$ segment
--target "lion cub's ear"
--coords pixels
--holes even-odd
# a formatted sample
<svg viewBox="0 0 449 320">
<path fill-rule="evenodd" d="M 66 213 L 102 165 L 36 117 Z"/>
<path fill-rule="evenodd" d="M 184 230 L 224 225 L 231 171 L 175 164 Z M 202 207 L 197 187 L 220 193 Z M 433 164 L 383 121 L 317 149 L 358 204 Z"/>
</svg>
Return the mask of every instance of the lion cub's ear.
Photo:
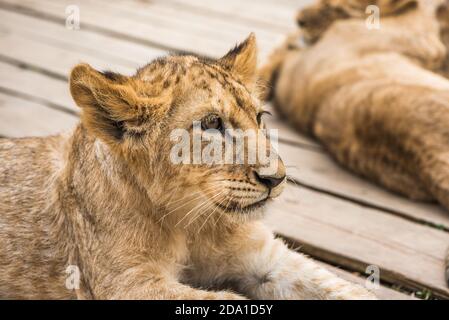
<svg viewBox="0 0 449 320">
<path fill-rule="evenodd" d="M 227 53 L 225 56 L 218 60 L 221 65 L 235 75 L 238 79 L 242 81 L 245 86 L 250 90 L 252 90 L 256 82 L 257 54 L 256 36 L 252 32 L 247 39 L 243 42 Z"/>
<path fill-rule="evenodd" d="M 71 94 L 77 105 L 82 108 L 82 121 L 86 128 L 100 138 L 109 143 L 117 143 L 122 139 L 124 132 L 124 122 L 132 119 L 136 119 L 139 115 L 137 108 L 139 100 L 133 88 L 124 84 L 127 80 L 127 77 L 113 73 L 101 73 L 95 70 L 87 64 L 80 64 L 73 69 L 70 76 L 70 88 Z"/>
</svg>

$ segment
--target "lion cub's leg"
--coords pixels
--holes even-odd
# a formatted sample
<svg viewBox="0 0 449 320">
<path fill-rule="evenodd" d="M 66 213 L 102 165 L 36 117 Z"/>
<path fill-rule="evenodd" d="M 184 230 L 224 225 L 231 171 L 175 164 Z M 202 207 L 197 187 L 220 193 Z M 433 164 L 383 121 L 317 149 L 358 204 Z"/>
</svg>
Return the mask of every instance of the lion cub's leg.
<svg viewBox="0 0 449 320">
<path fill-rule="evenodd" d="M 374 295 L 361 286 L 347 282 L 321 267 L 303 255 L 288 249 L 286 245 L 279 239 L 274 239 L 272 232 L 260 223 L 256 222 L 246 225 L 229 237 L 226 242 L 212 244 L 204 255 L 206 248 L 202 247 L 204 260 L 200 256 L 196 261 L 196 268 L 192 270 L 191 279 L 201 285 L 209 284 L 211 280 L 218 281 L 229 281 L 235 284 L 236 289 L 251 298 L 258 299 L 375 299 Z"/>
<path fill-rule="evenodd" d="M 180 283 L 176 278 L 161 268 L 155 267 L 151 264 L 144 264 L 127 270 L 115 277 L 106 276 L 107 281 L 103 281 L 92 286 L 94 290 L 93 294 L 94 298 L 99 299 L 154 300 L 185 300 L 239 300 L 246 299 L 242 296 L 228 291 L 209 291 L 193 288 Z"/>
<path fill-rule="evenodd" d="M 159 282 L 148 282 L 143 285 L 132 287 L 131 291 L 126 288 L 117 289 L 124 291 L 122 292 L 117 291 L 117 293 L 109 298 L 111 299 L 130 300 L 245 300 L 243 296 L 227 291 L 209 291 L 192 288 L 175 281 L 163 281 Z"/>
</svg>

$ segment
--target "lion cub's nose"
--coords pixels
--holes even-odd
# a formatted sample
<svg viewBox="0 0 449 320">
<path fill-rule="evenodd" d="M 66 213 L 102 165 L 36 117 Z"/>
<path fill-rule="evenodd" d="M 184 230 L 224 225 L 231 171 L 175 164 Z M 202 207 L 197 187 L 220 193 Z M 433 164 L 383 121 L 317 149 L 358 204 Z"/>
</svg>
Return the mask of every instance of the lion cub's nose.
<svg viewBox="0 0 449 320">
<path fill-rule="evenodd" d="M 262 175 L 260 174 L 256 171 L 254 171 L 254 173 L 258 181 L 260 182 L 270 189 L 272 189 L 279 185 L 279 184 L 283 182 L 286 176 L 285 175 L 278 177 L 274 175 Z"/>
</svg>

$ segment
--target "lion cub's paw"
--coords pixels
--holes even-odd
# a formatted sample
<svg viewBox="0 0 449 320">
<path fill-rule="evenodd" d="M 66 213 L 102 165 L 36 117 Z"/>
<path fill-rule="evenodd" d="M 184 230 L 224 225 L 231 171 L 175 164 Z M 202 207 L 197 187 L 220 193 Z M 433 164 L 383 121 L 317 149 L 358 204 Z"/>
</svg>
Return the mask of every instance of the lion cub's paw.
<svg viewBox="0 0 449 320">
<path fill-rule="evenodd" d="M 247 298 L 241 295 L 228 291 L 219 291 L 217 292 L 211 292 L 206 295 L 203 299 L 210 300 L 248 300 Z"/>
<path fill-rule="evenodd" d="M 336 292 L 335 296 L 335 300 L 376 300 L 378 299 L 373 293 L 366 289 L 362 287 L 357 285 L 358 286 L 354 286 L 350 289 L 343 290 L 340 292 Z"/>
</svg>

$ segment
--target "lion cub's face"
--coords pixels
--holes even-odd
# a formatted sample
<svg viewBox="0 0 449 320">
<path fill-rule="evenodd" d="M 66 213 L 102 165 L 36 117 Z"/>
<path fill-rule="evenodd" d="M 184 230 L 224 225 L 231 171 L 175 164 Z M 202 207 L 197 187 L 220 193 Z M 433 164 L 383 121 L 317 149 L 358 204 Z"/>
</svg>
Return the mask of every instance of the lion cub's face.
<svg viewBox="0 0 449 320">
<path fill-rule="evenodd" d="M 250 36 L 247 40 L 222 58 L 214 61 L 187 55 L 170 56 L 157 60 L 142 68 L 132 78 L 112 73 L 101 73 L 86 65 L 78 65 L 71 73 L 71 93 L 78 105 L 83 109 L 82 122 L 90 134 L 97 138 L 131 168 L 133 177 L 146 191 L 154 204 L 171 212 L 184 214 L 187 222 L 203 214 L 214 216 L 225 213 L 241 216 L 254 211 L 265 203 L 268 199 L 279 195 L 285 182 L 285 169 L 282 162 L 272 149 L 268 139 L 261 132 L 264 113 L 255 94 L 256 48 L 254 36 Z M 271 150 L 271 157 L 250 157 L 261 150 L 266 156 Z"/>
<path fill-rule="evenodd" d="M 373 5 L 377 6 L 380 10 L 381 16 L 386 16 L 394 14 L 398 14 L 417 7 L 419 1 L 415 0 L 318 0 L 316 3 L 299 11 L 296 19 L 298 24 L 303 31 L 304 37 L 307 42 L 312 43 L 316 42 L 331 25 L 337 20 L 353 18 L 367 18 L 366 10 L 368 6 Z"/>
</svg>

